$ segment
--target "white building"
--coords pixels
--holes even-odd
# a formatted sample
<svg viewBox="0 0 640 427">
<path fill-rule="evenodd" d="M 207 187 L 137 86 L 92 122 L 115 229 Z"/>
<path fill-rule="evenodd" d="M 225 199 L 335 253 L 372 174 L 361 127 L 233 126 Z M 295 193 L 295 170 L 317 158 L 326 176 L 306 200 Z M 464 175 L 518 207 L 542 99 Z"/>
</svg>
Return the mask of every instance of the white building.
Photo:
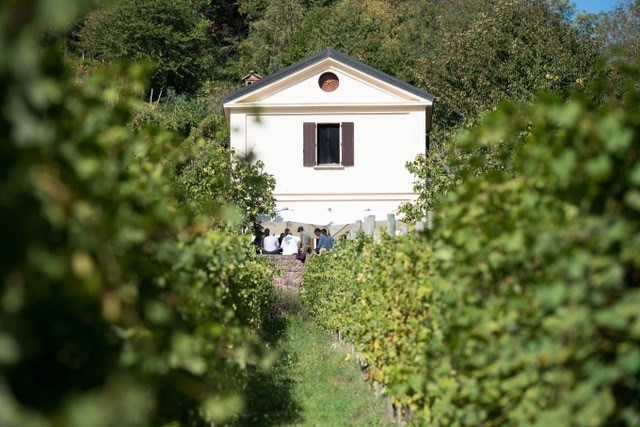
<svg viewBox="0 0 640 427">
<path fill-rule="evenodd" d="M 405 168 L 406 163 L 425 151 L 430 129 L 434 96 L 334 50 L 328 49 L 235 91 L 224 98 L 224 108 L 231 135 L 231 146 L 239 155 L 253 151 L 256 158 L 264 162 L 266 170 L 276 178 L 275 196 L 280 220 L 319 224 L 348 224 L 372 214 L 383 220 L 388 213 L 395 213 L 399 205 L 416 197 L 412 188 L 414 178 Z"/>
</svg>

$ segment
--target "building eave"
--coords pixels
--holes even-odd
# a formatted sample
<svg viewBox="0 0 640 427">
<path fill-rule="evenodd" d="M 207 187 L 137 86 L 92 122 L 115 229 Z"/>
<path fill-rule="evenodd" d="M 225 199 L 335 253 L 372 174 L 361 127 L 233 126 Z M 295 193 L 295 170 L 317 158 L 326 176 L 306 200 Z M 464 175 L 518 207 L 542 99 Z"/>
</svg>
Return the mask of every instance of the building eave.
<svg viewBox="0 0 640 427">
<path fill-rule="evenodd" d="M 314 103 L 278 103 L 268 104 L 259 102 L 249 103 L 227 103 L 223 105 L 225 110 L 232 109 L 251 109 L 255 110 L 268 109 L 307 108 L 308 109 L 341 108 L 365 108 L 369 107 L 376 108 L 390 108 L 397 107 L 401 108 L 412 107 L 419 107 L 426 108 L 432 106 L 432 103 L 428 102 L 422 102 L 408 101 L 406 102 L 388 102 L 366 103 L 328 103 L 324 104 Z"/>
</svg>

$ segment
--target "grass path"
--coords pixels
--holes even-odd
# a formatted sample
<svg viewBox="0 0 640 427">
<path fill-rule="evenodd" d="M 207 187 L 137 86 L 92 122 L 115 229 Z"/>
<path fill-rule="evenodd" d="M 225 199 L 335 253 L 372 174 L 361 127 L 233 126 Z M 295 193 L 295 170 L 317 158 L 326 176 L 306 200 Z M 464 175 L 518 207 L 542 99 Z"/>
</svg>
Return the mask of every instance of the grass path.
<svg viewBox="0 0 640 427">
<path fill-rule="evenodd" d="M 335 344 L 328 334 L 311 323 L 301 319 L 298 314 L 273 319 L 265 331 L 265 338 L 272 343 L 279 353 L 279 359 L 269 371 L 253 371 L 245 393 L 247 405 L 245 413 L 236 424 L 242 426 L 369 426 L 386 425 L 387 414 L 382 400 L 375 397 L 374 393 L 362 379 L 360 369 L 353 360 L 348 360 L 347 353 Z"/>
</svg>

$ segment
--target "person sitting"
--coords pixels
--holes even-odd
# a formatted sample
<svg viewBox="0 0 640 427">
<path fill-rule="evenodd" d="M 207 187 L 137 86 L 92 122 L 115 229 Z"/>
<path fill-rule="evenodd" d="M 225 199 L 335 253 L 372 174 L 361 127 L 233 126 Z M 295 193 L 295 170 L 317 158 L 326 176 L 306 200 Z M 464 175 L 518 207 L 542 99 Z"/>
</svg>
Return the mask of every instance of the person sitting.
<svg viewBox="0 0 640 427">
<path fill-rule="evenodd" d="M 328 233 L 327 229 L 322 228 L 321 232 L 326 238 L 327 239 L 326 244 L 326 249 L 328 250 L 332 250 L 334 246 L 334 238 Z"/>
<path fill-rule="evenodd" d="M 271 235 L 270 231 L 267 227 L 264 232 L 264 238 L 263 242 L 264 254 L 279 254 L 281 251 L 279 244 L 278 239 L 275 235 Z"/>
<path fill-rule="evenodd" d="M 319 254 L 322 251 L 326 251 L 327 249 L 326 244 L 327 246 L 327 239 L 326 235 L 322 234 L 321 229 L 317 228 L 313 231 L 317 238 L 316 243 L 315 252 Z"/>
<path fill-rule="evenodd" d="M 311 253 L 311 237 L 309 233 L 305 231 L 303 227 L 299 226 L 297 230 L 299 234 L 301 246 L 301 253 L 307 254 L 306 253 Z"/>
<path fill-rule="evenodd" d="M 292 235 L 290 229 L 286 228 L 285 231 L 285 235 L 282 241 L 281 247 L 283 255 L 294 255 L 298 253 L 299 247 L 300 238 Z"/>
</svg>

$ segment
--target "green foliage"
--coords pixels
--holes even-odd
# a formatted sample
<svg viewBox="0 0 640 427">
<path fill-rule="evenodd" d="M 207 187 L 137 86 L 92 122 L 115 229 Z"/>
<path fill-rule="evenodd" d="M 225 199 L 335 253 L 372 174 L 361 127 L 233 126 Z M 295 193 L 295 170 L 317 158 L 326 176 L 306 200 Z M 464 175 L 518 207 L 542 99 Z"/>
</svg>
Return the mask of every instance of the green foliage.
<svg viewBox="0 0 640 427">
<path fill-rule="evenodd" d="M 241 43 L 239 47 L 241 54 L 239 61 L 237 73 L 238 83 L 241 76 L 252 68 L 264 76 L 290 65 L 285 62 L 284 54 L 287 49 L 290 39 L 304 18 L 306 10 L 301 0 L 271 0 L 263 2 L 258 5 L 253 2 L 244 1 L 246 9 L 241 7 L 241 11 L 246 11 L 250 17 L 257 17 L 249 22 L 249 34 Z"/>
<path fill-rule="evenodd" d="M 136 112 L 133 123 L 134 127 L 139 128 L 145 126 L 153 126 L 171 131 L 181 136 L 186 139 L 210 114 L 209 104 L 207 98 L 203 95 L 195 96 L 183 94 L 178 95 L 170 88 L 165 95 L 160 99 L 147 104 L 147 108 L 143 108 Z"/>
<path fill-rule="evenodd" d="M 499 0 L 493 7 L 473 20 L 468 29 L 447 34 L 438 54 L 420 59 L 414 73 L 419 85 L 429 88 L 438 95 L 430 148 L 428 156 L 421 155 L 407 167 L 416 175 L 415 190 L 421 195 L 418 200 L 400 208 L 410 221 L 424 218 L 426 211 L 437 208 L 440 200 L 461 183 L 461 176 L 468 167 L 465 161 L 471 154 L 455 144 L 455 134 L 475 126 L 480 115 L 495 108 L 504 100 L 529 101 L 540 91 L 549 91 L 568 97 L 573 91 L 583 91 L 601 72 L 595 65 L 599 57 L 599 46 L 592 36 L 581 32 L 566 19 L 568 12 L 565 6 L 540 0 Z M 484 170 L 478 170 L 475 174 L 482 174 Z"/>
<path fill-rule="evenodd" d="M 176 180 L 176 190 L 183 204 L 190 206 L 195 213 L 207 215 L 217 222 L 224 219 L 215 214 L 223 210 L 227 210 L 225 214 L 228 224 L 235 224 L 244 230 L 255 225 L 258 215 L 272 213 L 275 208 L 275 199 L 272 192 L 275 187 L 275 179 L 264 171 L 264 164 L 260 161 L 254 162 L 252 156 L 243 157 L 237 156 L 228 146 L 228 133 L 223 116 L 211 115 L 200 124 L 183 144 L 182 150 L 196 150 L 197 155 L 181 166 L 181 171 Z"/>
<path fill-rule="evenodd" d="M 430 249 L 407 236 L 395 239 L 386 238 L 379 244 L 363 238 L 353 242 L 342 242 L 332 251 L 310 259 L 308 269 L 304 277 L 302 299 L 311 316 L 323 327 L 344 332 L 345 336 L 356 344 L 357 351 L 363 354 L 370 367 L 371 379 L 385 384 L 389 387 L 394 403 L 405 405 L 423 400 L 422 362 L 426 344 L 433 337 L 428 328 L 431 287 L 430 282 L 433 272 Z"/>
<path fill-rule="evenodd" d="M 424 219 L 428 210 L 438 210 L 448 195 L 453 192 L 468 179 L 472 179 L 483 175 L 490 171 L 500 171 L 507 174 L 515 175 L 514 166 L 516 148 L 525 143 L 526 132 L 522 130 L 517 137 L 507 143 L 478 147 L 467 144 L 461 144 L 462 137 L 479 126 L 486 114 L 471 119 L 463 126 L 459 127 L 457 133 L 450 137 L 446 144 L 433 144 L 427 154 L 420 154 L 412 161 L 407 163 L 408 170 L 415 175 L 414 189 L 419 195 L 415 201 L 401 205 L 400 210 L 405 216 L 405 221 L 418 221 Z M 433 140 L 444 139 L 442 127 L 433 130 Z M 511 108 L 507 106 L 502 108 Z"/>
<path fill-rule="evenodd" d="M 266 74 L 276 71 L 326 48 L 334 48 L 385 71 L 398 75 L 405 75 L 404 71 L 412 61 L 403 55 L 402 46 L 396 36 L 400 16 L 391 3 L 377 0 L 364 2 L 349 0 L 343 0 L 332 2 L 320 1 L 306 2 L 299 0 L 267 1 L 261 10 L 248 1 L 243 9 L 252 19 L 248 36 L 241 44 L 240 72 L 253 69 Z"/>
<path fill-rule="evenodd" d="M 602 53 L 607 63 L 612 67 L 608 70 L 611 79 L 615 80 L 614 91 L 606 95 L 611 96 L 620 95 L 619 87 L 624 85 L 625 73 L 618 70 L 619 64 L 640 64 L 640 0 L 626 0 L 621 2 L 609 12 L 600 14 L 594 17 L 583 17 L 583 19 L 592 19 L 591 34 L 600 41 L 602 48 Z"/>
<path fill-rule="evenodd" d="M 380 244 L 363 238 L 354 242 L 341 242 L 334 251 L 311 259 L 303 283 L 305 291 L 302 295 L 303 301 L 313 318 L 326 328 L 342 330 L 348 340 L 352 340 L 369 365 L 371 379 L 388 385 L 394 404 L 405 405 L 422 403 L 424 380 L 422 376 L 422 362 L 427 342 L 434 337 L 428 328 L 431 287 L 430 281 L 433 271 L 430 249 L 407 236 L 396 239 L 385 238 Z"/>
<path fill-rule="evenodd" d="M 590 39 L 581 35 L 561 13 L 556 12 L 542 0 L 499 0 L 488 12 L 477 17 L 466 32 L 448 34 L 442 48 L 442 54 L 437 57 L 425 59 L 416 70 L 416 77 L 423 86 L 437 88 L 439 109 L 438 122 L 449 127 L 476 116 L 480 112 L 495 107 L 503 99 L 530 100 L 541 90 L 568 94 L 573 87 L 590 79 L 593 65 L 597 57 L 597 52 Z"/>
<path fill-rule="evenodd" d="M 172 162 L 176 172 L 173 189 L 181 205 L 189 207 L 193 213 L 208 216 L 214 226 L 236 225 L 235 230 L 241 231 L 254 224 L 258 215 L 271 213 L 275 208 L 275 199 L 272 193 L 275 186 L 274 178 L 264 172 L 264 165 L 260 162 L 253 162 L 251 155 L 246 158 L 236 156 L 229 147 L 229 134 L 224 115 L 213 112 L 209 104 L 209 98 L 204 93 L 196 97 L 183 94 L 177 96 L 171 89 L 166 98 L 158 102 L 146 104 L 146 108 L 137 109 L 133 122 L 134 129 L 144 129 L 148 126 L 170 130 L 184 138 L 177 151 L 182 154 Z"/>
<path fill-rule="evenodd" d="M 398 28 L 396 32 L 398 40 L 406 54 L 411 60 L 411 68 L 413 72 L 404 77 L 413 81 L 415 78 L 414 74 L 420 71 L 416 61 L 422 59 L 429 58 L 435 60 L 441 55 L 449 54 L 443 48 L 443 44 L 450 34 L 458 34 L 468 29 L 469 26 L 481 12 L 490 10 L 493 0 L 457 0 L 453 2 L 438 2 L 418 0 L 404 0 L 397 11 L 400 15 Z M 433 93 L 437 92 L 437 87 L 428 87 Z"/>
<path fill-rule="evenodd" d="M 37 13 L 22 15 L 18 4 L 2 6 L 0 31 L 4 54 L 0 63 L 0 92 L 7 107 L 0 115 L 0 219 L 6 230 L 0 266 L 0 423 L 4 426 L 33 426 L 189 425 L 206 422 L 222 422 L 242 408 L 241 390 L 247 364 L 261 364 L 256 333 L 268 303 L 270 280 L 268 266 L 256 257 L 246 236 L 230 235 L 220 231 L 208 231 L 207 223 L 174 200 L 175 166 L 189 159 L 185 150 L 175 150 L 175 135 L 148 125 L 133 131 L 130 125 L 148 71 L 143 66 L 117 67 L 92 74 L 79 86 L 57 50 L 37 45 L 43 27 L 54 25 L 49 17 L 65 18 L 55 25 L 67 25 L 82 2 L 55 2 L 64 13 L 52 13 L 49 0 L 28 3 Z"/>
<path fill-rule="evenodd" d="M 619 4 L 610 12 L 601 14 L 597 25 L 596 34 L 603 39 L 603 44 L 610 59 L 614 59 L 621 62 L 636 63 L 640 60 L 640 1 L 636 0 L 625 0 Z"/>
<path fill-rule="evenodd" d="M 399 44 L 394 36 L 395 29 L 398 25 L 398 15 L 390 2 L 374 0 L 363 2 L 352 0 L 342 0 L 330 6 L 314 9 L 308 13 L 288 42 L 288 51 L 285 57 L 286 62 L 290 63 L 304 58 L 323 49 L 331 47 L 363 61 L 372 66 L 396 75 L 406 67 L 408 61 L 403 57 Z"/>
<path fill-rule="evenodd" d="M 353 243 L 312 260 L 304 280 L 306 305 L 325 327 L 342 329 L 371 364 L 372 373 L 386 384 L 397 402 L 412 405 L 417 422 L 427 425 L 552 425 L 557 426 L 640 425 L 640 321 L 639 316 L 640 229 L 637 220 L 640 207 L 640 168 L 638 146 L 640 135 L 639 92 L 634 87 L 635 73 L 621 102 L 599 106 L 588 100 L 545 97 L 532 106 L 505 107 L 483 120 L 482 124 L 462 137 L 459 144 L 472 150 L 497 150 L 506 143 L 514 146 L 509 167 L 504 171 L 494 168 L 476 179 L 468 179 L 446 199 L 434 234 L 373 243 Z M 468 160 L 484 168 L 484 156 L 475 155 Z"/>
<path fill-rule="evenodd" d="M 220 208 L 226 206 L 235 208 L 233 212 L 228 213 L 232 222 L 244 227 L 249 227 L 255 222 L 258 215 L 272 213 L 275 208 L 275 199 L 272 192 L 275 186 L 275 179 L 264 172 L 264 165 L 261 161 L 253 162 L 251 158 L 237 158 L 231 150 L 215 143 L 199 141 L 205 144 L 200 151 L 199 157 L 186 167 L 177 181 L 177 187 L 183 201 L 192 205 L 195 212 L 209 215 L 213 212 L 219 212 Z"/>
<path fill-rule="evenodd" d="M 236 424 L 242 426 L 288 425 L 305 426 L 335 426 L 347 424 L 361 426 L 391 425 L 385 422 L 385 402 L 377 397 L 361 378 L 361 370 L 344 347 L 333 344 L 331 336 L 313 323 L 304 321 L 295 315 L 284 318 L 274 319 L 267 340 L 272 341 L 279 354 L 278 361 L 269 369 L 252 371 L 246 391 L 247 408 Z M 297 300 L 297 296 L 285 290 L 281 297 Z"/>
<path fill-rule="evenodd" d="M 92 12 L 86 20 L 80 33 L 80 47 L 90 58 L 104 61 L 135 60 L 151 60 L 156 68 L 150 85 L 157 90 L 172 88 L 178 92 L 194 92 L 212 71 L 220 58 L 216 58 L 217 46 L 210 30 L 211 22 L 202 16 L 201 9 L 205 3 L 201 1 L 179 0 L 125 0 Z"/>
<path fill-rule="evenodd" d="M 249 29 L 247 37 L 241 42 L 238 74 L 253 69 L 266 74 L 276 71 L 323 49 L 330 47 L 341 51 L 382 70 L 415 83 L 417 72 L 424 73 L 421 63 L 418 67 L 415 61 L 421 58 L 437 58 L 443 53 L 441 47 L 446 35 L 462 30 L 476 14 L 490 7 L 491 2 L 486 0 L 467 0 L 452 2 L 427 2 L 419 0 L 404 0 L 396 3 L 374 0 L 365 2 L 348 0 L 326 1 L 311 1 L 295 0 L 258 2 L 251 0 L 242 0 L 240 4 L 240 12 L 246 16 Z"/>
</svg>

